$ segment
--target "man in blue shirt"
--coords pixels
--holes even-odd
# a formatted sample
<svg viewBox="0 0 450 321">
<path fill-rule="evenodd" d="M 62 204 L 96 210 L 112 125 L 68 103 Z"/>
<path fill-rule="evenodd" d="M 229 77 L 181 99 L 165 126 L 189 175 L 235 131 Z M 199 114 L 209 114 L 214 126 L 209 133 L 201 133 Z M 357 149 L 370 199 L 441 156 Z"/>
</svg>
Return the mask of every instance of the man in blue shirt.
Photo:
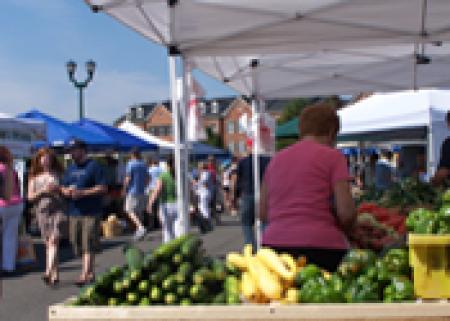
<svg viewBox="0 0 450 321">
<path fill-rule="evenodd" d="M 146 164 L 142 161 L 140 151 L 134 148 L 131 152 L 131 157 L 126 167 L 126 173 L 123 186 L 124 190 L 124 194 L 126 194 L 125 205 L 125 209 L 131 221 L 136 225 L 135 240 L 139 240 L 145 236 L 146 230 L 141 221 L 142 217 L 145 212 L 147 201 L 145 192 L 149 181 L 149 176 Z"/>
<path fill-rule="evenodd" d="M 394 169 L 391 162 L 392 160 L 392 152 L 386 150 L 382 150 L 380 159 L 377 162 L 375 166 L 375 186 L 377 190 L 384 190 L 389 188 L 392 184 L 394 180 Z"/>
<path fill-rule="evenodd" d="M 83 262 L 81 275 L 76 283 L 78 286 L 82 286 L 95 280 L 94 267 L 94 253 L 98 249 L 99 241 L 99 221 L 102 214 L 102 197 L 107 190 L 106 183 L 102 167 L 95 161 L 88 158 L 87 155 L 86 145 L 83 141 L 77 140 L 73 140 L 68 143 L 74 163 L 68 167 L 63 178 L 61 192 L 67 198 L 68 208 L 70 239 L 76 255 L 83 255 Z"/>
<path fill-rule="evenodd" d="M 234 200 L 238 202 L 239 206 L 233 206 L 239 210 L 244 239 L 244 244 L 251 244 L 255 250 L 256 246 L 256 238 L 254 229 L 255 221 L 255 206 L 254 177 L 253 162 L 252 145 L 249 144 L 248 149 L 249 154 L 238 162 L 236 173 L 237 176 Z M 259 155 L 259 172 L 260 180 L 262 181 L 266 169 L 270 161 L 270 156 Z"/>
</svg>

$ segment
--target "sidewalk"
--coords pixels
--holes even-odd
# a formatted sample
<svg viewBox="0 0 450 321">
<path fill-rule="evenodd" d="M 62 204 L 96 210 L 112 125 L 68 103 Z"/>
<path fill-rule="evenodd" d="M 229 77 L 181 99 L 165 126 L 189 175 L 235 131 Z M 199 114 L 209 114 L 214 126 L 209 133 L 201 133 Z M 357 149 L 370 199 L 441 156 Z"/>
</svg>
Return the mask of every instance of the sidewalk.
<svg viewBox="0 0 450 321">
<path fill-rule="evenodd" d="M 46 287 L 41 280 L 41 276 L 44 270 L 44 260 L 43 245 L 40 240 L 36 240 L 36 250 L 39 262 L 37 268 L 29 272 L 18 273 L 18 275 L 1 280 L 3 289 L 0 299 L 0 321 L 47 321 L 47 311 L 49 305 L 61 302 L 70 297 L 79 293 L 79 289 L 72 284 L 77 278 L 81 267 L 80 259 L 71 258 L 69 247 L 61 248 L 60 283 L 57 289 L 51 289 Z M 231 250 L 238 250 L 242 248 L 243 240 L 239 221 L 237 217 L 224 216 L 221 226 L 216 227 L 214 231 L 204 236 L 204 245 L 208 254 L 218 257 L 222 257 Z M 98 273 L 113 265 L 123 263 L 122 246 L 132 239 L 132 235 L 119 237 L 112 240 L 102 240 L 102 251 L 96 258 L 96 269 Z M 161 234 L 158 230 L 149 234 L 144 241 L 139 242 L 138 245 L 142 250 L 147 251 L 154 248 L 161 243 Z M 194 226 L 193 231 L 199 230 Z"/>
</svg>

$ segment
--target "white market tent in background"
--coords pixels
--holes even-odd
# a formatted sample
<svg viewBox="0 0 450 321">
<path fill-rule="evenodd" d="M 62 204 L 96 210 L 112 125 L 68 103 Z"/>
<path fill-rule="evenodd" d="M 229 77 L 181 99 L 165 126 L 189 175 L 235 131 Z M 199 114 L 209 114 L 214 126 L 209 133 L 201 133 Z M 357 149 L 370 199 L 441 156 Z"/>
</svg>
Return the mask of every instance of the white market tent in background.
<svg viewBox="0 0 450 321">
<path fill-rule="evenodd" d="M 128 121 L 124 121 L 123 123 L 119 125 L 119 128 L 146 141 L 148 142 L 156 145 L 161 149 L 173 150 L 174 148 L 174 144 L 166 141 L 154 136 Z"/>
<path fill-rule="evenodd" d="M 29 157 L 31 154 L 34 143 L 45 142 L 47 134 L 45 123 L 39 121 L 20 119 L 14 117 L 0 112 L 0 144 L 6 147 L 10 150 L 14 157 L 18 158 Z"/>
<path fill-rule="evenodd" d="M 242 57 L 231 56 L 225 57 L 192 57 L 191 59 L 196 67 L 217 79 L 221 80 L 242 94 L 247 95 L 257 94 L 261 98 L 268 99 L 320 95 L 356 94 L 361 92 L 386 91 L 391 91 L 425 87 L 450 87 L 450 43 L 436 45 L 430 44 L 417 47 L 412 44 L 396 45 L 335 50 L 325 50 L 313 52 L 279 55 L 265 55 Z M 258 59 L 258 68 L 254 71 L 250 64 L 253 59 Z M 255 71 L 257 79 L 257 88 L 252 88 L 252 78 Z"/>
<path fill-rule="evenodd" d="M 378 93 L 339 111 L 341 122 L 341 136 L 359 137 L 363 140 L 371 140 L 389 139 L 422 140 L 428 143 L 428 166 L 430 173 L 434 173 L 440 156 L 440 150 L 443 140 L 450 135 L 450 131 L 447 126 L 446 115 L 450 108 L 450 90 L 423 90 L 413 91 L 407 91 L 388 93 Z"/>
</svg>

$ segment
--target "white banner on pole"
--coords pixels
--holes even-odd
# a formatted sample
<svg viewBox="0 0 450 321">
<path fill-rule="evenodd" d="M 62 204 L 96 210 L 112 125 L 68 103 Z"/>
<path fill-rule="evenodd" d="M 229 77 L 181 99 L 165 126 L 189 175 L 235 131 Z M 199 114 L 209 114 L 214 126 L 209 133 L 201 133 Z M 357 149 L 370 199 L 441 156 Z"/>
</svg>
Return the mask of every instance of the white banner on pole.
<svg viewBox="0 0 450 321">
<path fill-rule="evenodd" d="M 254 139 L 254 132 L 255 128 L 259 128 L 258 138 L 259 154 L 271 155 L 275 153 L 275 132 L 276 122 L 275 118 L 268 113 L 262 113 L 258 115 L 257 119 L 253 119 L 252 123 L 245 113 L 239 119 L 239 125 L 242 130 L 247 134 L 249 143 L 252 144 Z M 258 127 L 254 122 L 258 122 Z"/>
<path fill-rule="evenodd" d="M 192 141 L 206 140 L 207 138 L 206 131 L 201 117 L 201 113 L 199 107 L 198 98 L 205 96 L 205 92 L 201 85 L 195 79 L 192 74 L 190 70 L 186 74 L 187 90 L 187 94 L 189 98 L 187 102 L 187 107 L 188 109 L 186 113 L 187 115 L 186 125 L 187 127 L 186 136 L 187 141 Z M 183 85 L 181 77 L 177 82 L 178 88 L 178 99 L 181 100 L 183 96 Z"/>
</svg>

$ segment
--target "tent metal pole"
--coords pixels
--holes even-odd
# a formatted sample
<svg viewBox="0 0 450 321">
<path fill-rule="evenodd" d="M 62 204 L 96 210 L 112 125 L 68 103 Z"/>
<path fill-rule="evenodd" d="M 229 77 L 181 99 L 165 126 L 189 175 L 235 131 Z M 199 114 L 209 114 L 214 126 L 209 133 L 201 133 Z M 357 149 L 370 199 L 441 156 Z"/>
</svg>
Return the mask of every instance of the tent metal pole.
<svg viewBox="0 0 450 321">
<path fill-rule="evenodd" d="M 414 45 L 413 63 L 413 89 L 415 92 L 418 88 L 417 87 L 417 72 L 418 66 L 417 61 L 418 49 L 418 45 L 416 42 Z"/>
<path fill-rule="evenodd" d="M 176 56 L 172 55 L 168 56 L 169 64 L 170 83 L 171 91 L 172 119 L 173 126 L 174 138 L 175 147 L 174 145 L 175 175 L 176 184 L 177 202 L 177 207 L 178 213 L 182 218 L 181 226 L 185 227 L 184 217 L 185 218 L 187 213 L 184 213 L 184 195 L 183 188 L 182 171 L 181 148 L 180 121 L 179 108 L 179 104 L 177 100 L 177 80 L 176 73 L 177 75 L 176 64 Z"/>
<path fill-rule="evenodd" d="M 188 129 L 189 131 L 187 113 L 189 104 L 190 96 L 191 95 L 190 91 L 192 79 L 192 70 L 191 65 L 188 59 L 181 55 L 182 66 L 183 70 L 183 74 L 182 83 L 183 87 L 182 94 L 183 92 L 182 98 L 180 102 L 181 107 L 181 111 L 183 122 L 183 130 L 184 128 L 183 139 L 184 144 L 182 163 L 184 176 L 183 177 L 184 199 L 184 209 L 185 217 L 183 218 L 184 224 L 185 233 L 189 232 L 189 207 L 190 203 L 189 160 L 189 156 L 192 145 L 188 140 Z"/>
<path fill-rule="evenodd" d="M 173 43 L 175 26 L 175 8 L 178 3 L 178 0 L 168 0 L 167 4 L 169 8 L 169 29 L 170 39 L 168 49 L 169 70 L 171 93 L 172 117 L 174 140 L 175 145 L 174 147 L 176 191 L 177 201 L 177 211 L 181 218 L 179 224 L 181 225 L 176 227 L 181 229 L 181 234 L 186 234 L 188 230 L 188 222 L 186 218 L 188 218 L 188 214 L 185 210 L 186 206 L 185 191 L 185 185 L 183 177 L 186 177 L 186 172 L 184 172 L 182 148 L 182 142 L 181 122 L 182 120 L 180 116 L 182 100 L 178 96 L 177 67 L 177 57 L 181 54 L 175 43 Z"/>
<path fill-rule="evenodd" d="M 428 177 L 432 177 L 432 175 L 434 175 L 435 164 L 434 153 L 434 147 L 436 146 L 433 146 L 434 142 L 433 135 L 433 117 L 432 108 L 430 108 L 429 111 L 429 124 L 427 130 L 427 144 L 428 142 L 427 151 L 427 171 Z"/>
<path fill-rule="evenodd" d="M 257 92 L 258 88 L 257 83 L 257 74 L 258 60 L 253 59 L 250 64 L 252 72 L 252 88 L 253 92 L 252 101 L 252 119 L 253 141 L 252 147 L 253 149 L 252 155 L 253 167 L 254 191 L 254 206 L 255 224 L 256 246 L 258 250 L 261 246 L 262 242 L 261 227 L 261 221 L 259 215 L 260 187 L 259 166 L 260 168 L 259 157 L 260 152 L 259 139 L 259 104 Z"/>
<path fill-rule="evenodd" d="M 259 156 L 260 152 L 259 143 L 259 126 L 258 101 L 255 96 L 252 100 L 252 117 L 253 127 L 252 125 L 253 133 L 253 152 L 252 152 L 254 188 L 254 205 L 255 225 L 256 245 L 258 250 L 261 246 L 262 242 L 261 227 L 261 223 L 259 215 L 260 188 L 259 167 Z"/>
</svg>

